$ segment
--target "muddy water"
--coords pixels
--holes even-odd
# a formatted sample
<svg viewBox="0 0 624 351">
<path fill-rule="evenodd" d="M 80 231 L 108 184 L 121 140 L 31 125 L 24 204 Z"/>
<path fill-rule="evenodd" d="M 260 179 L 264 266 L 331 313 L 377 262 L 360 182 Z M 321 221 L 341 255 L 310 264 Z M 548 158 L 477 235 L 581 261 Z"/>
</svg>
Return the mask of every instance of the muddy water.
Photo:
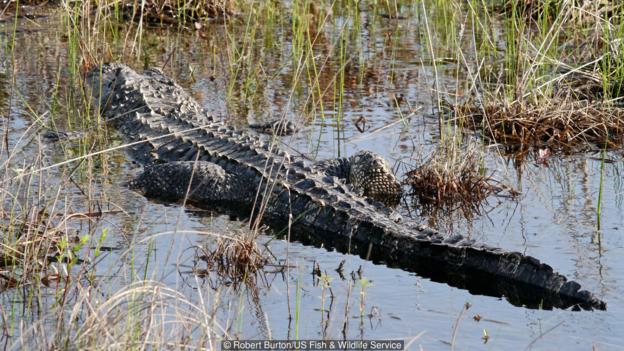
<svg viewBox="0 0 624 351">
<path fill-rule="evenodd" d="M 219 324 L 231 334 L 244 339 L 326 338 L 407 339 L 411 349 L 478 349 L 624 349 L 621 333 L 624 328 L 624 267 L 618 255 L 624 249 L 622 207 L 621 161 L 617 154 L 606 155 L 615 162 L 605 164 L 600 231 L 596 222 L 601 166 L 596 154 L 552 157 L 544 165 L 529 158 L 519 166 L 493 148 L 488 148 L 487 161 L 498 177 L 523 193 L 518 200 L 491 198 L 483 213 L 467 221 L 461 214 L 427 217 L 422 220 L 447 231 L 469 234 L 473 239 L 536 256 L 608 302 L 606 312 L 544 311 L 513 306 L 503 298 L 481 296 L 352 256 L 279 240 L 267 235 L 258 238 L 286 268 L 268 268 L 256 286 L 237 291 L 210 278 L 196 276 L 190 272 L 201 265 L 195 248 L 215 242 L 214 234 L 228 234 L 242 229 L 244 224 L 217 214 L 152 202 L 127 190 L 122 184 L 138 170 L 119 149 L 80 166 L 75 184 L 61 183 L 73 210 L 92 208 L 94 200 L 107 211 L 91 233 L 108 232 L 104 244 L 109 249 L 93 270 L 100 284 L 109 294 L 140 278 L 154 279 L 176 289 L 191 301 L 210 300 Z M 304 125 L 300 134 L 282 139 L 286 147 L 314 160 L 350 154 L 363 149 L 374 150 L 396 165 L 400 175 L 436 145 L 439 133 L 436 119 L 431 118 L 436 75 L 439 89 L 454 91 L 454 64 L 439 65 L 436 72 L 426 61 L 429 56 L 415 8 L 413 20 L 392 20 L 364 10 L 358 14 L 360 30 L 349 32 L 351 57 L 342 61 L 337 51 L 338 38 L 349 18 L 338 20 L 318 39 L 314 53 L 330 57 L 318 66 L 321 90 L 329 92 L 315 110 L 310 109 L 310 88 L 292 88 L 293 82 L 306 79 L 306 73 L 296 70 L 289 21 L 278 22 L 256 36 L 254 49 L 234 54 L 233 47 L 244 48 L 242 36 L 233 38 L 228 31 L 244 31 L 244 20 L 227 28 L 223 23 L 211 23 L 201 34 L 188 31 L 145 29 L 140 45 L 141 59 L 137 59 L 123 43 L 125 32 L 110 40 L 111 49 L 135 67 L 160 65 L 217 116 L 237 125 L 285 116 Z M 120 144 L 115 133 L 98 138 L 98 132 L 68 105 L 80 96 L 70 88 L 69 40 L 57 13 L 43 18 L 19 21 L 15 35 L 11 34 L 12 22 L 3 23 L 2 43 L 7 47 L 14 38 L 16 50 L 2 56 L 4 73 L 0 85 L 9 117 L 2 117 L 17 162 L 40 154 L 43 164 L 52 164 L 91 150 Z M 38 127 L 32 112 L 44 116 L 45 123 L 69 131 L 87 131 L 87 137 L 54 144 L 38 143 L 38 137 L 20 139 Z M 330 277 L 326 288 L 311 275 L 316 265 Z M 2 305 L 21 303 L 8 291 L 1 295 Z M 338 81 L 344 81 L 343 108 L 338 109 Z M 85 198 L 80 188 L 86 185 L 99 201 Z M 61 177 L 61 167 L 50 170 L 50 177 Z M 343 277 L 335 270 L 344 260 Z M 227 63 L 236 54 L 237 63 L 229 67 Z M 409 215 L 408 207 L 400 210 Z"/>
</svg>

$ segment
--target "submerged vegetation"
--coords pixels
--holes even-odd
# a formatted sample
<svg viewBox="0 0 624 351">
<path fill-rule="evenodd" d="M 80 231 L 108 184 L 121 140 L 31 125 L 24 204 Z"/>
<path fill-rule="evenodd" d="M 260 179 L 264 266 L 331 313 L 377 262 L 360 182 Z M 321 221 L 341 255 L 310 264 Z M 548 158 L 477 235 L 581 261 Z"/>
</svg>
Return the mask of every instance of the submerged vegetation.
<svg viewBox="0 0 624 351">
<path fill-rule="evenodd" d="M 399 153 L 408 168 L 401 176 L 421 205 L 458 211 L 470 221 L 480 214 L 483 204 L 497 194 L 518 195 L 498 167 L 509 159 L 524 158 L 527 149 L 548 150 L 548 156 L 600 151 L 599 206 L 587 202 L 583 205 L 601 219 L 605 164 L 624 144 L 624 7 L 618 1 L 506 0 L 495 1 L 425 0 L 340 0 L 260 1 L 256 0 L 118 1 L 75 2 L 60 0 L 47 5 L 29 1 L 17 5 L 41 5 L 42 18 L 20 15 L 28 9 L 17 6 L 4 23 L 3 58 L 0 71 L 2 107 L 0 250 L 1 343 L 15 348 L 80 349 L 216 349 L 220 338 L 255 335 L 243 329 L 245 296 L 257 303 L 256 279 L 272 263 L 269 252 L 258 245 L 260 232 L 218 237 L 200 234 L 178 238 L 184 248 L 156 248 L 162 237 L 185 234 L 181 224 L 182 211 L 167 210 L 176 227 L 170 230 L 141 210 L 123 207 L 124 201 L 149 206 L 118 189 L 129 173 L 118 138 L 109 132 L 94 107 L 83 79 L 87 69 L 104 62 L 121 61 L 137 67 L 160 67 L 209 102 L 214 113 L 237 126 L 278 118 L 317 129 L 298 144 L 310 158 L 345 155 L 349 141 L 366 148 L 367 137 L 395 149 L 381 151 L 393 157 Z M 365 319 L 380 321 L 378 306 L 370 306 L 371 282 L 361 279 L 360 293 L 351 295 L 354 279 L 348 280 L 342 324 L 331 312 L 339 291 L 326 271 L 321 275 L 322 284 L 312 293 L 302 288 L 299 267 L 287 261 L 275 276 L 284 276 L 288 326 L 298 331 L 302 295 L 318 293 L 322 335 L 332 335 L 331 327 L 349 337 L 350 305 L 356 305 L 362 331 Z M 82 133 L 50 146 L 36 136 L 45 130 Z M 265 338 L 273 337 L 262 308 L 253 305 Z M 37 33 L 48 24 L 61 29 L 51 44 Z M 389 129 L 398 136 L 396 143 L 377 136 Z M 200 280 L 211 274 L 220 278 L 207 289 Z M 234 307 L 221 302 L 227 296 L 241 304 Z M 592 242 L 603 243 L 599 228 Z M 430 116 L 416 122 L 415 111 Z M 412 156 L 416 153 L 431 155 L 422 161 Z M 499 154 L 493 144 L 512 151 Z M 379 112 L 391 116 L 391 120 L 376 118 Z M 487 343 L 498 345 L 493 333 Z M 29 121 L 26 129 L 14 121 Z M 458 131 L 449 138 L 447 130 Z"/>
</svg>

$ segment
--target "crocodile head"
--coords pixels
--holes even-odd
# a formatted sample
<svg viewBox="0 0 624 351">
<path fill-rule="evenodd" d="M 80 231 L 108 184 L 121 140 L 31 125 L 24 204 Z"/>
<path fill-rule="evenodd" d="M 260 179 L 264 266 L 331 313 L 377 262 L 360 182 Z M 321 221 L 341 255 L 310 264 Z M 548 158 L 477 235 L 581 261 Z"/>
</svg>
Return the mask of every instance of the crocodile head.
<svg viewBox="0 0 624 351">
<path fill-rule="evenodd" d="M 88 85 L 93 102 L 101 111 L 107 104 L 111 98 L 121 72 L 130 72 L 135 73 L 128 67 L 119 63 L 109 63 L 96 66 L 89 71 L 86 76 L 87 85 Z"/>
<path fill-rule="evenodd" d="M 387 204 L 397 204 L 402 194 L 402 189 L 398 181 L 390 168 L 384 159 L 375 153 L 368 151 L 360 151 L 349 158 L 350 169 L 349 176 L 349 181 L 355 189 L 360 189 L 363 195 L 377 200 Z"/>
</svg>

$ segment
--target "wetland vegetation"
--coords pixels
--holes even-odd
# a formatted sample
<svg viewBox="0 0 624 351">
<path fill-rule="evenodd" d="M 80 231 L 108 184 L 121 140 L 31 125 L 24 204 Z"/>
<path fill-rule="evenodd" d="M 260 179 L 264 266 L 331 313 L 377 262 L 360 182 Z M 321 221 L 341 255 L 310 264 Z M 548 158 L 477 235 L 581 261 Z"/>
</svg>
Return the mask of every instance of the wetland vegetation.
<svg viewBox="0 0 624 351">
<path fill-rule="evenodd" d="M 624 7 L 616 0 L 361 0 L 69 1 L 8 1 L 0 13 L 1 193 L 0 234 L 0 344 L 5 349 L 215 349 L 223 338 L 256 339 L 404 339 L 410 349 L 622 349 L 624 269 L 618 254 L 623 251 L 622 178 L 624 51 Z M 299 133 L 276 140 L 283 148 L 313 160 L 349 155 L 367 148 L 388 159 L 408 193 L 395 210 L 451 235 L 456 232 L 506 249 L 524 252 L 546 261 L 609 303 L 607 311 L 581 312 L 519 308 L 500 298 L 480 295 L 350 255 L 283 240 L 279 229 L 249 228 L 248 223 L 195 207 L 149 201 L 124 185 L 139 171 L 123 150 L 128 147 L 95 110 L 85 83 L 85 73 L 96 65 L 117 60 L 139 69 L 158 67 L 181 84 L 214 115 L 240 128 L 277 119 L 288 119 L 300 127 Z"/>
</svg>

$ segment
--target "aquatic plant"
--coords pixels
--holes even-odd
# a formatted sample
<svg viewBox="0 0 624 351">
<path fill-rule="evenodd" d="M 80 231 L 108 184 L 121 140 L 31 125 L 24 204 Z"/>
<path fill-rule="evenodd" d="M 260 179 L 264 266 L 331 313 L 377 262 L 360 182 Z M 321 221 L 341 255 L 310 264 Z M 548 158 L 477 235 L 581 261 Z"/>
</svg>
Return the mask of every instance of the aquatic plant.
<svg viewBox="0 0 624 351">
<path fill-rule="evenodd" d="M 417 199 L 421 206 L 445 209 L 449 211 L 460 209 L 467 217 L 471 217 L 474 213 L 479 213 L 487 198 L 502 191 L 507 190 L 507 195 L 516 195 L 516 191 L 498 181 L 484 166 L 483 153 L 479 144 L 471 143 L 465 148 L 451 140 L 440 145 L 426 158 L 420 161 L 419 165 L 408 170 L 403 184 L 410 185 L 410 195 Z"/>
</svg>

